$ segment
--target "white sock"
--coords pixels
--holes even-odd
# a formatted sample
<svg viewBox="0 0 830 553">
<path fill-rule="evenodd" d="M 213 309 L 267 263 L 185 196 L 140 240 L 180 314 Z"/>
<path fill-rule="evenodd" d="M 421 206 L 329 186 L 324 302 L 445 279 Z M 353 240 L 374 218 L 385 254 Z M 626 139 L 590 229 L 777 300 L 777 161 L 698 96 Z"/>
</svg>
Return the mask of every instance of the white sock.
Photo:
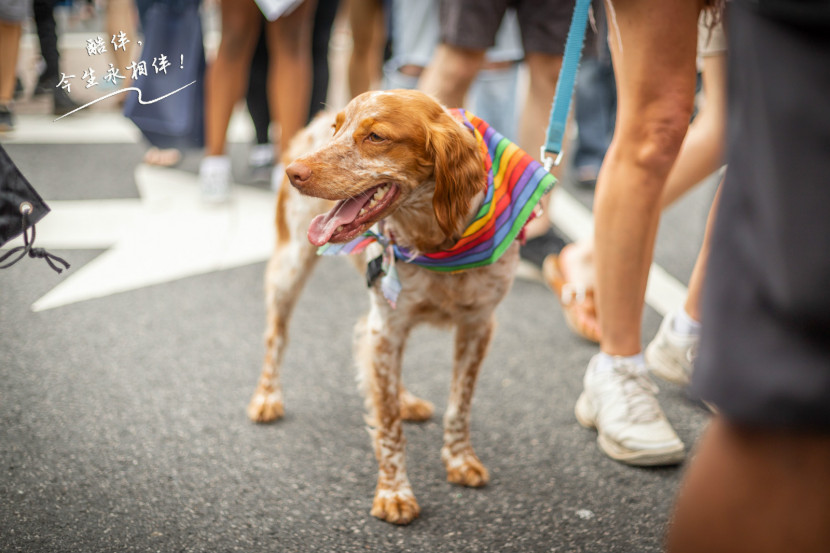
<svg viewBox="0 0 830 553">
<path fill-rule="evenodd" d="M 597 361 L 593 369 L 598 373 L 613 371 L 614 363 L 627 362 L 639 367 L 645 367 L 645 362 L 643 352 L 630 356 L 616 356 L 610 355 L 604 352 L 600 352 L 597 356 Z"/>
<path fill-rule="evenodd" d="M 701 323 L 688 315 L 684 308 L 682 308 L 675 313 L 672 319 L 672 330 L 676 333 L 683 336 L 699 336 L 701 329 Z"/>
</svg>

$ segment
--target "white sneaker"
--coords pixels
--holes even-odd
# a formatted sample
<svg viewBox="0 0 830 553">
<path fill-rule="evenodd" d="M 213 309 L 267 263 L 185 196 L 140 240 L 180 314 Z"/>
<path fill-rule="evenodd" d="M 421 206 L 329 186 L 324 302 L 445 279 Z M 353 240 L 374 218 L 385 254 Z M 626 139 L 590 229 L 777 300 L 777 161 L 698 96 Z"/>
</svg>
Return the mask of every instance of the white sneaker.
<svg viewBox="0 0 830 553">
<path fill-rule="evenodd" d="M 200 165 L 199 176 L 202 200 L 209 203 L 221 203 L 227 201 L 230 197 L 231 175 L 231 159 L 227 156 L 208 156 L 203 158 Z"/>
<path fill-rule="evenodd" d="M 269 143 L 264 144 L 257 144 L 252 146 L 249 152 L 248 164 L 252 170 L 264 168 L 268 168 L 274 163 L 274 146 Z"/>
<path fill-rule="evenodd" d="M 647 466 L 677 464 L 683 460 L 685 453 L 684 446 L 665 417 L 655 397 L 658 388 L 649 377 L 646 367 L 616 360 L 611 371 L 597 372 L 598 354 L 590 360 L 584 379 L 584 389 L 575 406 L 575 415 L 580 424 L 598 430 L 598 444 L 601 450 L 614 459 L 632 465 Z"/>
<path fill-rule="evenodd" d="M 689 383 L 698 349 L 699 335 L 685 335 L 679 334 L 673 330 L 673 324 L 674 312 L 665 316 L 656 335 L 644 352 L 646 362 L 650 370 L 657 376 L 667 381 L 684 386 Z"/>
</svg>

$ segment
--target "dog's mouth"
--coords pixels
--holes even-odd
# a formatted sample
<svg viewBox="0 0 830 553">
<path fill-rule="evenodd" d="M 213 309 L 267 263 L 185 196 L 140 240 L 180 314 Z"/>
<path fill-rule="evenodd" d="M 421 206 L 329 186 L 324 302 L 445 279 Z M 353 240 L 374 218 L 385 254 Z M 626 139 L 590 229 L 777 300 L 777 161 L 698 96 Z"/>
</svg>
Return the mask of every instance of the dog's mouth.
<svg viewBox="0 0 830 553">
<path fill-rule="evenodd" d="M 380 219 L 392 204 L 398 195 L 399 189 L 394 183 L 385 183 L 373 187 L 352 198 L 338 201 L 334 207 L 327 213 L 316 216 L 312 221 L 308 230 L 308 238 L 311 243 L 317 246 L 321 246 L 329 242 L 341 243 L 346 242 L 359 235 Z"/>
</svg>

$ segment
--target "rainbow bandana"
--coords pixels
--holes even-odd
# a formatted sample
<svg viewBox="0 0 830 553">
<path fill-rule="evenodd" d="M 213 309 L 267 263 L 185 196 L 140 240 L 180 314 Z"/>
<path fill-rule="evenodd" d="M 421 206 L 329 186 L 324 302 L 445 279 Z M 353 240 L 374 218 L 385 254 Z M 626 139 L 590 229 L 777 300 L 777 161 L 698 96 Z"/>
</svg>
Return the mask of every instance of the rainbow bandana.
<svg viewBox="0 0 830 553">
<path fill-rule="evenodd" d="M 554 186 L 556 179 L 537 161 L 482 120 L 465 110 L 454 109 L 449 112 L 472 131 L 485 156 L 484 165 L 487 176 L 487 191 L 479 210 L 456 244 L 447 250 L 433 253 L 416 253 L 394 244 L 379 230 L 370 230 L 349 242 L 338 244 L 327 244 L 318 248 L 318 255 L 344 255 L 362 252 L 370 243 L 379 242 L 385 251 L 380 272 L 384 273 L 382 288 L 385 296 L 394 307 L 400 287 L 394 267 L 395 259 L 414 264 L 439 272 L 456 272 L 495 263 L 512 243 L 529 219 L 542 196 Z"/>
</svg>

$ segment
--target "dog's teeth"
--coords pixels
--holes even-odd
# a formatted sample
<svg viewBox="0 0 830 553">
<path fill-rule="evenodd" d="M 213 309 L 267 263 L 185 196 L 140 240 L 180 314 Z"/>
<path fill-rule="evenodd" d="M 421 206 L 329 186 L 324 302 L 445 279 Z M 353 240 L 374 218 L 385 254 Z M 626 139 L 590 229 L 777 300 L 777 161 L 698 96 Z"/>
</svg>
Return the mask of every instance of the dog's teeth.
<svg viewBox="0 0 830 553">
<path fill-rule="evenodd" d="M 338 226 L 336 230 L 337 232 L 341 232 L 343 230 L 343 226 L 341 225 L 339 226 Z"/>
<path fill-rule="evenodd" d="M 359 210 L 359 215 L 361 215 L 361 216 L 365 214 L 366 212 L 367 211 L 363 208 L 361 208 L 360 212 Z"/>
</svg>

